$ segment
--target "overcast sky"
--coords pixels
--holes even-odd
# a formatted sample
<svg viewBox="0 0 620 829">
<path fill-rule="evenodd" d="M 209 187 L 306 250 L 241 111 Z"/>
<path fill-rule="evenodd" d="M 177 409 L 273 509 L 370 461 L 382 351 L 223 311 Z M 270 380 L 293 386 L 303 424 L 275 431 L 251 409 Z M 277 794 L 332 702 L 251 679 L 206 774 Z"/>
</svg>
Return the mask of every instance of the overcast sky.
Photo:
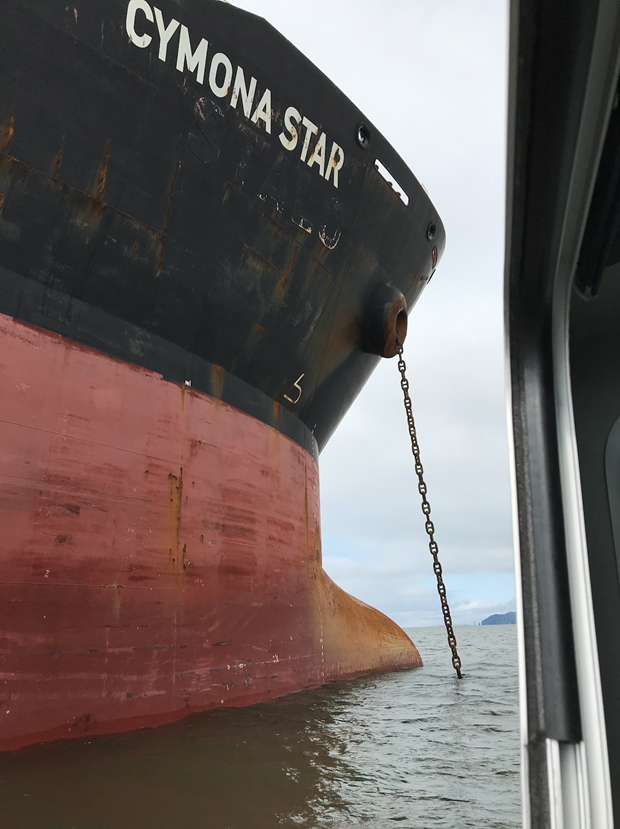
<svg viewBox="0 0 620 829">
<path fill-rule="evenodd" d="M 293 0 L 234 0 L 234 4 L 267 18 L 341 88 L 393 144 L 428 191 L 446 226 L 447 249 L 434 277 L 411 314 L 405 352 L 422 457 L 453 618 L 458 625 L 476 623 L 492 613 L 515 609 L 504 378 L 502 300 L 508 21 L 506 0 L 315 0 L 311 5 Z M 342 587 L 408 627 L 443 623 L 423 524 L 395 359 L 382 362 L 320 457 L 324 568 Z"/>
</svg>

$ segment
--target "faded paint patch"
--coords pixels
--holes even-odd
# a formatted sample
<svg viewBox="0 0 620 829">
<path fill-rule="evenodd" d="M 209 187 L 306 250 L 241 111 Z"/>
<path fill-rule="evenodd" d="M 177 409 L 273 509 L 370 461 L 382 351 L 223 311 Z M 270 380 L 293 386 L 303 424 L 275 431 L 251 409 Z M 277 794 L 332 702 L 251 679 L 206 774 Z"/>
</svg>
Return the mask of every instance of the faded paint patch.
<svg viewBox="0 0 620 829">
<path fill-rule="evenodd" d="M 339 229 L 331 230 L 324 224 L 319 230 L 319 237 L 324 246 L 328 249 L 331 250 L 335 249 L 341 237 L 341 232 Z"/>
<path fill-rule="evenodd" d="M 102 585 L 102 589 L 111 591 L 112 604 L 111 607 L 113 616 L 117 624 L 120 620 L 122 601 L 122 592 L 125 585 L 113 583 L 111 584 L 106 584 Z"/>
<path fill-rule="evenodd" d="M 190 457 L 195 457 L 198 453 L 202 445 L 202 440 L 195 438 L 190 438 Z M 192 481 L 192 486 L 196 483 Z"/>
</svg>

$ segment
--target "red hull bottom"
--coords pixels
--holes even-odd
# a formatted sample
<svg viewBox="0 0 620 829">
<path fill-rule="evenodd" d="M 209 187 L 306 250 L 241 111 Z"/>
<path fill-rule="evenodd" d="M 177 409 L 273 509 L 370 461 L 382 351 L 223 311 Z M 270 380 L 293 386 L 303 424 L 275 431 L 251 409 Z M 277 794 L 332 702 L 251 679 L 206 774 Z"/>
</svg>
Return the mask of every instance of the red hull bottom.
<svg viewBox="0 0 620 829">
<path fill-rule="evenodd" d="M 422 665 L 415 646 L 393 621 L 342 591 L 326 576 L 321 565 L 318 465 L 305 450 L 272 428 L 214 398 L 163 380 L 155 373 L 126 364 L 0 315 L 0 721 L 0 750 L 10 750 L 47 739 L 111 732 L 161 724 L 213 707 L 248 705 L 335 679 Z"/>
</svg>

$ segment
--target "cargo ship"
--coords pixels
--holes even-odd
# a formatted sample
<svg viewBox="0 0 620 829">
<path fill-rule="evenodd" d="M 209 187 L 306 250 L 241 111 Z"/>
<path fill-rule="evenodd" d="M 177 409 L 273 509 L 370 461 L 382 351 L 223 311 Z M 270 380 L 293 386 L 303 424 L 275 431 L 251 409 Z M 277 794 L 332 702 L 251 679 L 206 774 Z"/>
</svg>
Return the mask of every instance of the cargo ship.
<svg viewBox="0 0 620 829">
<path fill-rule="evenodd" d="M 408 313 L 435 271 L 446 241 L 442 222 L 424 189 L 375 126 L 306 58 L 262 19 L 217 0 L 3 0 L 0 11 L 0 542 L 0 749 L 10 750 L 43 740 L 156 726 L 208 708 L 251 704 L 339 678 L 420 666 L 419 652 L 397 624 L 336 586 L 322 569 L 318 456 L 381 357 L 393 357 L 406 335 Z"/>
</svg>

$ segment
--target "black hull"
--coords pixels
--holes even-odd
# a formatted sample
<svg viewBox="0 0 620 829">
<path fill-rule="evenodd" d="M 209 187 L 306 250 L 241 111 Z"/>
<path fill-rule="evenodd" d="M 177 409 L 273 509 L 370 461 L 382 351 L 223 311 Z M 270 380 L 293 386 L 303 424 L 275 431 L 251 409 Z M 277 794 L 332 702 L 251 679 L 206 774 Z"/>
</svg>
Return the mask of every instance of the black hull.
<svg viewBox="0 0 620 829">
<path fill-rule="evenodd" d="M 0 228 L 0 312 L 45 328 L 224 399 L 274 425 L 305 446 L 324 445 L 377 363 L 378 357 L 362 350 L 362 332 L 368 300 L 378 286 L 389 281 L 405 295 L 410 310 L 433 272 L 444 245 L 444 230 L 434 207 L 410 171 L 374 127 L 366 122 L 371 143 L 357 141 L 362 113 L 265 21 L 218 1 L 159 2 L 164 25 L 179 20 L 164 61 L 159 59 L 158 25 L 148 19 L 152 4 L 134 4 L 134 36 L 127 35 L 127 0 L 110 0 L 103 11 L 95 0 L 82 0 L 70 6 L 47 0 L 4 0 L 0 9 L 3 40 L 0 56 L 0 190 L 3 195 Z M 211 60 L 223 53 L 235 74 L 241 65 L 247 85 L 257 79 L 254 99 L 231 106 L 232 86 L 219 98 L 209 83 Z M 317 125 L 303 157 L 303 124 L 294 150 L 285 149 L 283 117 L 289 105 Z M 184 26 L 194 55 L 203 37 L 209 42 L 204 66 L 177 68 Z M 374 167 L 379 158 L 410 197 L 407 205 Z M 227 62 L 222 61 L 214 82 L 226 83 Z M 259 105 L 267 89 L 271 94 L 271 107 Z M 268 412 L 262 395 L 275 404 Z M 151 42 L 138 44 L 136 32 Z"/>
</svg>

